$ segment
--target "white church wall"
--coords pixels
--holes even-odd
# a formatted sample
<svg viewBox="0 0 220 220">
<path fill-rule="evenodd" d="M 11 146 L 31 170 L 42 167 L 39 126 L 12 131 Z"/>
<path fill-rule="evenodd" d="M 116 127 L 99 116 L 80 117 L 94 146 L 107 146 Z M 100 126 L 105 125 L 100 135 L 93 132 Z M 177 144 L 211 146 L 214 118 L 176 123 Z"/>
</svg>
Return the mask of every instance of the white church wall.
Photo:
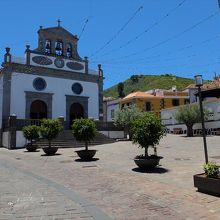
<svg viewBox="0 0 220 220">
<path fill-rule="evenodd" d="M 3 98 L 3 77 L 0 77 L 0 130 L 2 127 L 2 106 L 3 102 L 2 104 Z"/>
<path fill-rule="evenodd" d="M 24 136 L 23 137 L 23 132 L 21 131 L 16 131 L 16 148 L 23 148 L 25 146 L 26 142 L 26 140 Z"/>
<path fill-rule="evenodd" d="M 3 132 L 2 135 L 2 146 L 8 148 L 9 142 L 9 132 Z"/>
<path fill-rule="evenodd" d="M 77 95 L 72 92 L 72 87 L 73 83 L 78 82 L 83 86 L 83 92 L 79 96 L 84 96 L 89 97 L 88 104 L 88 117 L 91 117 L 95 119 L 99 119 L 99 108 L 98 101 L 99 103 L 98 94 L 98 87 L 97 83 L 95 83 L 80 81 L 65 79 L 35 75 L 20 73 L 13 73 L 12 77 L 11 92 L 11 105 L 10 114 L 16 114 L 18 118 L 25 118 L 25 107 L 26 103 L 25 98 L 25 91 L 40 92 L 34 89 L 33 84 L 33 80 L 38 77 L 42 77 L 46 82 L 48 86 L 41 92 L 46 93 L 53 93 L 53 100 L 52 109 L 53 107 L 52 116 L 54 118 L 58 118 L 59 116 L 63 116 L 66 118 L 66 95 L 70 95 L 77 96 Z"/>
</svg>

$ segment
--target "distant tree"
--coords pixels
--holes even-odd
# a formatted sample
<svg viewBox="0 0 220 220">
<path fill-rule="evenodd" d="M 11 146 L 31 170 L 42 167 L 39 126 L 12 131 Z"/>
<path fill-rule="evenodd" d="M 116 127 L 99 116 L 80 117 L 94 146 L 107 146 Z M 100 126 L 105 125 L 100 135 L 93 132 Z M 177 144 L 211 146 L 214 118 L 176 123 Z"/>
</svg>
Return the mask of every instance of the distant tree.
<svg viewBox="0 0 220 220">
<path fill-rule="evenodd" d="M 132 82 L 133 83 L 137 83 L 139 79 L 139 76 L 137 75 L 132 75 L 130 78 L 130 79 Z"/>
<path fill-rule="evenodd" d="M 114 123 L 116 126 L 124 128 L 125 132 L 127 132 L 129 134 L 129 138 L 131 138 L 131 134 L 130 129 L 131 124 L 134 120 L 138 118 L 143 117 L 144 113 L 135 105 L 129 105 L 131 106 L 126 106 L 122 109 L 119 110 L 115 112 Z"/>
<path fill-rule="evenodd" d="M 196 122 L 197 123 L 201 122 L 201 116 L 200 109 L 198 105 L 193 105 L 187 104 L 179 108 L 175 116 L 175 118 L 178 122 L 183 123 L 186 125 L 187 129 L 187 135 L 188 137 L 192 137 L 193 135 L 193 126 Z M 209 112 L 208 110 L 204 108 L 204 114 L 205 120 L 207 120 Z"/>
<path fill-rule="evenodd" d="M 121 98 L 125 97 L 124 88 L 124 83 L 120 82 L 120 84 L 119 82 L 117 87 L 118 91 L 118 97 Z"/>
</svg>

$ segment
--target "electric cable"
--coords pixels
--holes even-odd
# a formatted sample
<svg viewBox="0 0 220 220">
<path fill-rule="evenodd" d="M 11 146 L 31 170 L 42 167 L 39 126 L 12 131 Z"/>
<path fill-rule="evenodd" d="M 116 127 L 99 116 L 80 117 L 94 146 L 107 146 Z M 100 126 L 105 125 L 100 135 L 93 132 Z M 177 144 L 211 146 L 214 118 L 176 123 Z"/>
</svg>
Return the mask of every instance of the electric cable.
<svg viewBox="0 0 220 220">
<path fill-rule="evenodd" d="M 105 56 L 113 52 L 123 48 L 129 45 L 137 40 L 145 34 L 149 32 L 154 28 L 159 25 L 174 12 L 186 2 L 188 0 L 183 0 L 183 1 L 178 4 L 178 5 L 173 8 L 167 13 L 163 16 L 157 21 L 155 22 L 147 28 L 145 30 L 123 44 L 117 48 L 111 50 L 101 55 L 104 56 Z"/>
<path fill-rule="evenodd" d="M 173 35 L 173 36 L 168 38 L 164 40 L 159 42 L 152 46 L 139 51 L 137 51 L 128 55 L 116 58 L 115 58 L 116 60 L 125 59 L 129 57 L 135 56 L 146 52 L 147 51 L 158 47 L 164 44 L 165 44 L 170 41 L 180 37 L 181 36 L 186 33 L 194 29 L 200 25 L 214 17 L 218 14 L 219 14 L 219 11 L 217 11 L 208 16 L 204 18 L 198 22 L 182 31 L 177 34 Z"/>
<path fill-rule="evenodd" d="M 136 16 L 143 8 L 143 6 L 140 6 L 135 12 L 122 27 L 110 38 L 111 39 L 106 42 L 106 43 L 93 53 L 92 53 L 90 57 L 92 57 L 99 53 L 101 51 L 106 47 L 119 36 L 122 31 L 124 31 L 124 30 L 128 25 Z"/>
</svg>

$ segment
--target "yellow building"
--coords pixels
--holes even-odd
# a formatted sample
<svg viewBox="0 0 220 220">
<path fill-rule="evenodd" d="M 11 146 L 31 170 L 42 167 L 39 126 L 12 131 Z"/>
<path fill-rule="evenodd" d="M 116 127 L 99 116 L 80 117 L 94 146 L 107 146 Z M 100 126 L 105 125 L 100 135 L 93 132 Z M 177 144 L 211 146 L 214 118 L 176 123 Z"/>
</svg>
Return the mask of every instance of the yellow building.
<svg viewBox="0 0 220 220">
<path fill-rule="evenodd" d="M 131 93 L 122 99 L 120 101 L 120 105 L 122 109 L 125 105 L 128 105 L 135 104 L 140 110 L 149 112 L 153 112 L 160 116 L 160 111 L 163 109 L 172 107 L 182 105 L 189 103 L 189 99 L 188 92 L 180 92 L 168 90 L 151 90 L 153 91 L 143 92 L 139 91 L 137 92 Z"/>
</svg>

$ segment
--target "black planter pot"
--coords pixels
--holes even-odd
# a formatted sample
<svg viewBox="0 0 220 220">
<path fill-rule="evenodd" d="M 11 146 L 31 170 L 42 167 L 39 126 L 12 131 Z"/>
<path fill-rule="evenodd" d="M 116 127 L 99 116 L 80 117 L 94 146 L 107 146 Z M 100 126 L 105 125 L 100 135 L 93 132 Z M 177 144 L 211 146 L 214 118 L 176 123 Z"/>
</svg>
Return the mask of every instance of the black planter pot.
<svg viewBox="0 0 220 220">
<path fill-rule="evenodd" d="M 43 148 L 42 148 L 45 154 L 48 155 L 53 155 L 58 151 L 58 147 L 45 147 Z"/>
<path fill-rule="evenodd" d="M 95 156 L 96 152 L 96 150 L 78 150 L 80 151 L 75 151 L 81 159 L 86 161 L 90 160 Z"/>
<path fill-rule="evenodd" d="M 197 174 L 193 176 L 194 181 L 194 185 L 197 189 L 198 187 L 198 191 L 204 193 L 220 197 L 220 178 L 215 178 L 207 177 L 204 173 L 202 174 Z"/>
<path fill-rule="evenodd" d="M 157 156 L 153 156 L 155 155 L 151 156 L 147 158 L 135 158 L 134 161 L 137 166 L 141 169 L 152 169 L 156 167 L 159 163 L 160 159 L 164 158 L 163 157 Z"/>
<path fill-rule="evenodd" d="M 36 144 L 32 144 L 32 146 L 29 142 L 27 145 L 26 143 L 25 149 L 26 147 L 27 151 L 31 152 L 35 152 L 38 147 L 38 145 Z"/>
</svg>

